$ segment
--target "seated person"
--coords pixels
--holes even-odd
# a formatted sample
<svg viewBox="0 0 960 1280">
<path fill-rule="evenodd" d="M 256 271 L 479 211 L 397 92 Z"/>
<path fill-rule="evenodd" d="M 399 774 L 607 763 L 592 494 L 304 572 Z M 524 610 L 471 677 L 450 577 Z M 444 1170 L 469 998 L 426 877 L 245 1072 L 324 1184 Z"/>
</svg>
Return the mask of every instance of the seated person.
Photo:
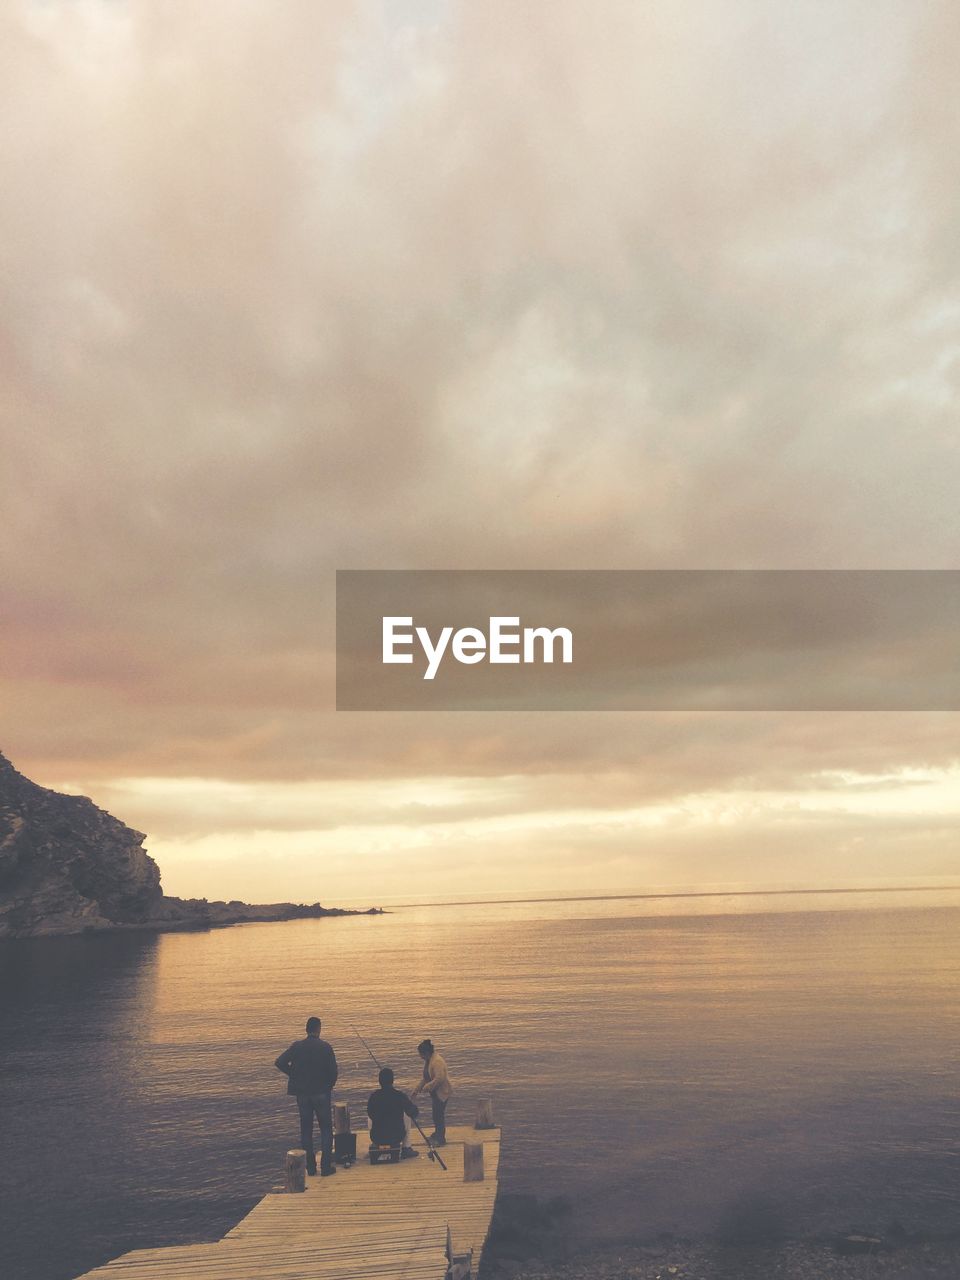
<svg viewBox="0 0 960 1280">
<path fill-rule="evenodd" d="M 383 1067 L 378 1074 L 380 1088 L 372 1093 L 368 1099 L 367 1112 L 371 1121 L 370 1137 L 372 1145 L 401 1148 L 401 1158 L 415 1158 L 420 1154 L 406 1143 L 405 1115 L 415 1119 L 419 1110 L 405 1093 L 394 1088 L 394 1072 L 390 1067 Z"/>
</svg>

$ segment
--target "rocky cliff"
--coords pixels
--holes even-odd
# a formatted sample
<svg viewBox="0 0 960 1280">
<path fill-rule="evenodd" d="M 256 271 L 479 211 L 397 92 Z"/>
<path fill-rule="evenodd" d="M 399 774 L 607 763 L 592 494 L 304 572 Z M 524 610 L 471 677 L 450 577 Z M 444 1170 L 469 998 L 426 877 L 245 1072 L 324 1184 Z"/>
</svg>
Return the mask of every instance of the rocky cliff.
<svg viewBox="0 0 960 1280">
<path fill-rule="evenodd" d="M 147 919 L 162 896 L 159 867 L 142 848 L 144 837 L 82 797 L 68 796 L 40 787 L 17 772 L 0 754 L 0 935 L 76 932 L 117 923 L 137 923 Z"/>
<path fill-rule="evenodd" d="M 0 938 L 127 928 L 174 929 L 211 927 L 258 920 L 279 920 L 355 913 L 313 905 L 285 903 L 254 905 L 168 897 L 161 892 L 159 867 L 142 846 L 146 837 L 82 797 L 66 795 L 41 787 L 24 777 L 0 753 Z"/>
</svg>

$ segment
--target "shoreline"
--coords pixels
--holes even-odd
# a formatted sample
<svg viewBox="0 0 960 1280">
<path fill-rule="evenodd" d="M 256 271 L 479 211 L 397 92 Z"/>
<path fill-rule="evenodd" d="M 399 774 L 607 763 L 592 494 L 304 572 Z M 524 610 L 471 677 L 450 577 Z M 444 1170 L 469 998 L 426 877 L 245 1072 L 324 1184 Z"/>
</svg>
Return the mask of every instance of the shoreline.
<svg viewBox="0 0 960 1280">
<path fill-rule="evenodd" d="M 92 926 L 84 929 L 78 934 L 37 934 L 28 936 L 90 936 L 110 934 L 121 932 L 207 932 L 215 929 L 232 928 L 248 924 L 271 923 L 286 923 L 300 920 L 383 915 L 389 914 L 384 908 L 372 907 L 361 909 L 350 909 L 332 908 L 316 912 L 307 912 L 285 915 L 256 914 L 221 920 L 212 919 L 207 921 L 186 919 L 153 923 L 115 924 L 106 927 Z"/>
<path fill-rule="evenodd" d="M 516 1211 L 510 1204 L 518 1197 L 500 1194 L 494 1210 L 493 1225 L 474 1280 L 878 1280 L 956 1280 L 960 1273 L 960 1230 L 946 1235 L 873 1238 L 854 1233 L 832 1237 L 801 1237 L 770 1241 L 729 1241 L 712 1234 L 701 1237 L 674 1237 L 667 1233 L 644 1240 L 600 1241 L 581 1236 L 570 1225 L 570 1203 L 560 1198 L 533 1206 L 541 1229 L 552 1219 L 555 1230 L 515 1231 Z M 154 1247 L 173 1248 L 212 1244 L 203 1230 L 197 1238 Z M 231 1220 L 233 1231 L 248 1213 Z M 512 1224 L 505 1226 L 504 1202 Z"/>
<path fill-rule="evenodd" d="M 164 898 L 156 909 L 157 915 L 137 920 L 112 920 L 99 916 L 52 920 L 52 927 L 32 925 L 23 929 L 0 929 L 0 942 L 49 938 L 88 937 L 128 933 L 206 932 L 217 929 L 257 923 L 284 923 L 299 920 L 386 915 L 387 911 L 383 907 L 356 908 L 324 907 L 319 904 L 252 904 L 194 899 Z"/>
<path fill-rule="evenodd" d="M 795 1237 L 781 1230 L 774 1221 L 757 1216 L 700 1236 L 676 1236 L 668 1231 L 654 1236 L 613 1239 L 590 1237 L 588 1224 L 576 1221 L 575 1202 L 560 1196 L 542 1200 L 534 1195 L 500 1192 L 478 1280 L 773 1280 L 860 1280 L 880 1276 L 896 1280 L 955 1280 L 960 1274 L 960 1229 L 923 1235 L 893 1223 L 883 1235 L 871 1235 L 852 1228 L 828 1234 Z"/>
<path fill-rule="evenodd" d="M 960 1237 L 951 1239 L 910 1242 L 843 1254 L 836 1245 L 822 1241 L 791 1240 L 778 1244 L 726 1245 L 717 1241 L 595 1246 L 584 1245 L 573 1248 L 563 1256 L 549 1257 L 534 1256 L 524 1261 L 504 1256 L 488 1248 L 480 1268 L 480 1280 L 773 1280 L 865 1280 L 881 1276 L 894 1280 L 955 1280 L 960 1274 Z"/>
</svg>

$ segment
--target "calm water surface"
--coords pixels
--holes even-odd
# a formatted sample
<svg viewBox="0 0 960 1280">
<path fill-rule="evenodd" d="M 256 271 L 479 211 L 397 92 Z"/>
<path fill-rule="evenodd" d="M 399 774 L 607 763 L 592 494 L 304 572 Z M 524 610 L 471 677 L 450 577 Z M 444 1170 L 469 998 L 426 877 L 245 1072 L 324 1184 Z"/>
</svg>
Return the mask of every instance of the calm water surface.
<svg viewBox="0 0 960 1280">
<path fill-rule="evenodd" d="M 317 1011 L 341 1061 L 342 1097 L 360 1114 L 374 1075 L 350 1029 L 354 1022 L 406 1085 L 418 1077 L 415 1044 L 429 1034 L 445 1052 L 457 1090 L 449 1120 L 471 1120 L 477 1099 L 492 1096 L 505 1129 L 501 1180 L 507 1189 L 572 1195 L 584 1234 L 646 1237 L 663 1230 L 693 1235 L 714 1230 L 743 1198 L 762 1192 L 794 1233 L 885 1228 L 895 1219 L 909 1229 L 936 1232 L 960 1229 L 960 893 L 942 895 L 603 901 L 409 908 L 384 917 L 253 925 L 201 934 L 103 936 L 0 944 L 0 1274 L 7 1280 L 63 1280 L 131 1248 L 218 1238 L 260 1197 L 296 1136 L 295 1116 L 272 1061 Z"/>
</svg>

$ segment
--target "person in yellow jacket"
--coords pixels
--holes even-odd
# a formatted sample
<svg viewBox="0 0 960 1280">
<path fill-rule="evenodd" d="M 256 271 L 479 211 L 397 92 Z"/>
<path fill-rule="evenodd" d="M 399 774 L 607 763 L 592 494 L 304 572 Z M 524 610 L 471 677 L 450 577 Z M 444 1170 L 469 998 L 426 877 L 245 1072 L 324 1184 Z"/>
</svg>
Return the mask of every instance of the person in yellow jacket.
<svg viewBox="0 0 960 1280">
<path fill-rule="evenodd" d="M 418 1052 L 424 1063 L 422 1079 L 412 1092 L 411 1096 L 416 1097 L 425 1092 L 430 1093 L 434 1131 L 429 1137 L 432 1146 L 442 1146 L 446 1144 L 445 1127 L 445 1116 L 447 1103 L 453 1091 L 445 1061 L 428 1038 L 418 1044 Z"/>
</svg>

